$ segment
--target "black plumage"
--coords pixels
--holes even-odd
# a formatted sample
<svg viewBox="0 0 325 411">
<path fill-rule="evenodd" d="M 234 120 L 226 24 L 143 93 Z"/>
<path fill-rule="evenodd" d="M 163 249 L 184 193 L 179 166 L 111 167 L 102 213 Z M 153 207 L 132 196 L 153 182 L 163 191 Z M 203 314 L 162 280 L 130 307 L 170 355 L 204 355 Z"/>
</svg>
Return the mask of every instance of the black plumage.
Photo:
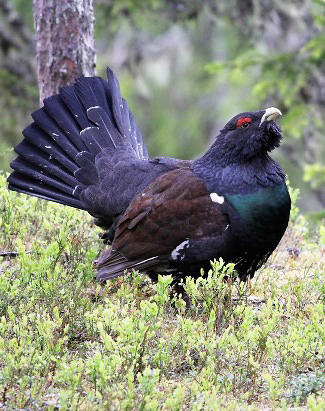
<svg viewBox="0 0 325 411">
<path fill-rule="evenodd" d="M 211 259 L 222 257 L 226 262 L 234 262 L 240 278 L 244 281 L 262 265 L 277 246 L 287 227 L 290 210 L 290 200 L 283 171 L 268 153 L 280 144 L 281 131 L 273 119 L 282 113 L 275 108 L 239 114 L 230 120 L 217 137 L 211 148 L 201 157 L 193 161 L 180 160 L 169 158 L 149 158 L 143 139 L 127 103 L 121 96 L 118 82 L 112 71 L 108 68 L 108 81 L 95 77 L 78 79 L 74 85 L 62 88 L 59 94 L 46 99 L 42 108 L 33 113 L 34 122 L 23 131 L 24 139 L 15 149 L 18 155 L 11 165 L 14 170 L 8 179 L 10 189 L 85 210 L 95 217 L 95 222 L 106 230 L 105 240 L 112 245 L 98 260 L 98 280 L 103 281 L 123 274 L 125 270 L 135 268 L 156 279 L 158 273 L 172 273 L 177 277 L 186 275 L 199 276 L 200 268 L 209 269 Z"/>
</svg>

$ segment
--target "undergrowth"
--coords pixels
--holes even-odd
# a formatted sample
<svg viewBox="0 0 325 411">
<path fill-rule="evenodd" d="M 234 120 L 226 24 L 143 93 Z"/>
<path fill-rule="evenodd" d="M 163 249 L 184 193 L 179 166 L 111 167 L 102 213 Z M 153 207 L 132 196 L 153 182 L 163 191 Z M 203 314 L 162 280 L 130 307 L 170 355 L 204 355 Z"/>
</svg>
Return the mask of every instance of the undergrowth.
<svg viewBox="0 0 325 411">
<path fill-rule="evenodd" d="M 101 286 L 95 282 L 93 263 L 103 246 L 99 238 L 99 231 L 85 212 L 8 191 L 3 175 L 0 184 L 0 219 L 1 223 L 0 246 L 0 390 L 0 410 L 245 410 L 286 409 L 320 411 L 325 409 L 324 338 L 325 267 L 324 263 L 325 229 L 321 224 L 315 233 L 310 233 L 305 219 L 293 208 L 292 221 L 284 239 L 269 261 L 248 284 L 228 280 L 234 269 L 232 264 L 225 265 L 222 261 L 214 261 L 206 277 L 195 280 L 188 278 L 183 283 L 191 302 L 190 311 L 185 311 L 185 302 L 170 290 L 171 276 L 162 276 L 155 285 L 143 275 L 133 272 Z"/>
</svg>

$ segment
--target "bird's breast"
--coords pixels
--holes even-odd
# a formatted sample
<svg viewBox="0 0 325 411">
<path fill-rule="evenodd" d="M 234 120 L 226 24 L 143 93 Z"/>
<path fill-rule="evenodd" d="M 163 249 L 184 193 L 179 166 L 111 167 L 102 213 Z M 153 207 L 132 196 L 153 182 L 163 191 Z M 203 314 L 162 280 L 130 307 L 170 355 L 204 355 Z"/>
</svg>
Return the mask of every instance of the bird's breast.
<svg viewBox="0 0 325 411">
<path fill-rule="evenodd" d="M 254 232 L 258 233 L 262 236 L 267 236 L 269 241 L 279 241 L 277 237 L 281 238 L 287 226 L 291 207 L 291 201 L 285 182 L 284 183 L 261 189 L 249 194 L 238 194 L 229 196 L 225 196 L 227 200 L 239 215 L 244 224 L 250 226 Z"/>
</svg>

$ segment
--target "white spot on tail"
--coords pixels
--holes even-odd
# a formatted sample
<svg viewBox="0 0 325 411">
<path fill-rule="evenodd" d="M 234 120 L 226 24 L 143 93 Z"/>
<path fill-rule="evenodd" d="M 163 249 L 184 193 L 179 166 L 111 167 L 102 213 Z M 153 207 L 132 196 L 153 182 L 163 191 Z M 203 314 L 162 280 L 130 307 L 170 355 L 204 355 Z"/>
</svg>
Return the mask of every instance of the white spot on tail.
<svg viewBox="0 0 325 411">
<path fill-rule="evenodd" d="M 216 193 L 212 193 L 211 192 L 210 197 L 212 201 L 217 203 L 219 204 L 223 204 L 224 202 L 224 197 L 222 196 L 220 196 Z"/>
<path fill-rule="evenodd" d="M 177 260 L 181 253 L 180 252 L 187 248 L 188 248 L 189 240 L 187 239 L 181 243 L 172 251 L 171 256 L 173 260 Z M 182 255 L 181 258 L 182 259 L 186 256 L 184 255 Z"/>
</svg>

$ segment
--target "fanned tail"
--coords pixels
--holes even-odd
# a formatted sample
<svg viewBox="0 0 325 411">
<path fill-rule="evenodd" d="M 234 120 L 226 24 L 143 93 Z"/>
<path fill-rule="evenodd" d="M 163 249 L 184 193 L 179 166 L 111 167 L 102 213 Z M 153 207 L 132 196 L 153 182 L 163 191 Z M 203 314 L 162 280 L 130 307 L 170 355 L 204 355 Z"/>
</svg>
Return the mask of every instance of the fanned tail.
<svg viewBox="0 0 325 411">
<path fill-rule="evenodd" d="M 15 149 L 18 156 L 10 165 L 15 171 L 8 177 L 9 189 L 89 211 L 86 204 L 82 202 L 81 195 L 88 186 L 99 184 L 98 173 L 95 163 L 96 155 L 104 150 L 112 152 L 121 146 L 126 146 L 134 159 L 148 161 L 149 157 L 140 132 L 136 125 L 133 115 L 129 110 L 127 102 L 121 97 L 119 83 L 112 71 L 108 68 L 107 72 L 108 82 L 98 77 L 78 78 L 74 85 L 63 87 L 58 94 L 44 100 L 44 106 L 32 114 L 34 122 L 23 131 L 24 139 Z"/>
</svg>

